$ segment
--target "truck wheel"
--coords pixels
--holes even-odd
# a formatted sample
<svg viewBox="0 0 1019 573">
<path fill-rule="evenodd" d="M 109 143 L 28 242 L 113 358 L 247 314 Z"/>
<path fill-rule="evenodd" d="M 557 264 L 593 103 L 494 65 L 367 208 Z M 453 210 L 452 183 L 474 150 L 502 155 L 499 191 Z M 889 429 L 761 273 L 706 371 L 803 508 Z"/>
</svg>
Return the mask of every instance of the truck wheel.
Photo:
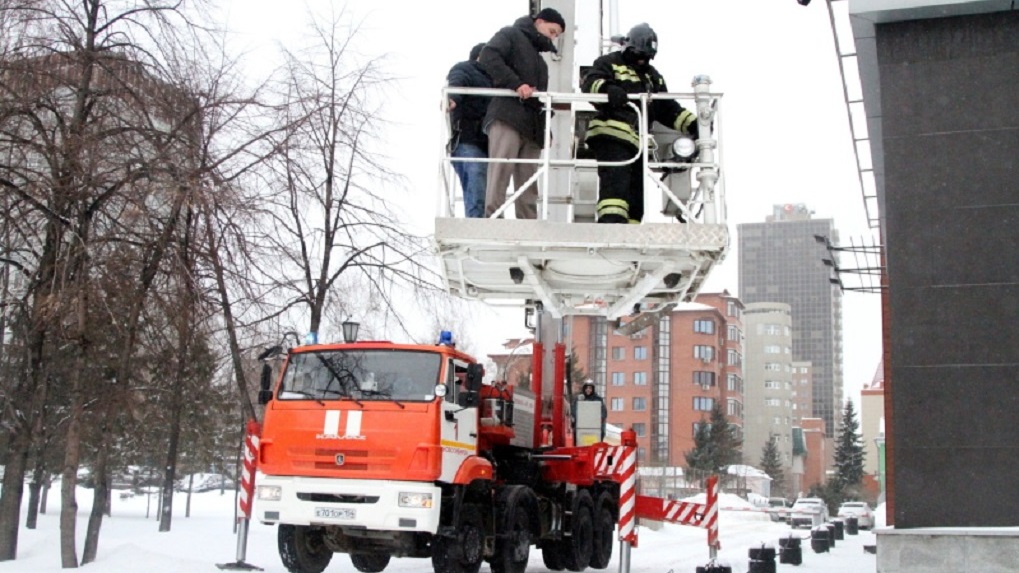
<svg viewBox="0 0 1019 573">
<path fill-rule="evenodd" d="M 547 541 L 542 544 L 541 549 L 543 562 L 547 569 L 554 571 L 561 571 L 565 569 L 564 560 L 562 553 L 562 548 L 563 542 L 559 541 Z"/>
<path fill-rule="evenodd" d="M 380 573 L 386 568 L 390 561 L 390 555 L 386 554 L 372 553 L 351 553 L 350 559 L 355 568 L 362 573 Z"/>
<path fill-rule="evenodd" d="M 485 531 L 480 509 L 471 505 L 464 505 L 461 513 L 460 524 L 456 532 L 455 538 L 440 536 L 434 537 L 432 545 L 432 562 L 435 573 L 477 573 L 480 569 L 483 558 Z"/>
<path fill-rule="evenodd" d="M 278 528 L 278 549 L 284 566 L 292 573 L 321 573 L 328 565 L 334 553 L 324 544 L 324 532 L 322 528 L 281 524 Z"/>
<path fill-rule="evenodd" d="M 495 553 L 490 562 L 492 573 L 524 573 L 528 562 L 531 542 L 530 516 L 528 508 L 527 489 L 522 487 L 511 487 L 506 488 L 500 496 L 499 511 L 501 515 L 497 521 L 500 529 L 496 542 Z"/>
<path fill-rule="evenodd" d="M 604 492 L 599 498 L 595 506 L 593 548 L 590 566 L 596 569 L 606 569 L 611 561 L 615 536 L 615 528 L 616 524 L 613 511 L 612 497 Z"/>
<path fill-rule="evenodd" d="M 564 563 L 569 570 L 579 572 L 587 568 L 592 559 L 594 530 L 593 513 L 593 502 L 589 492 L 585 490 L 580 490 L 574 499 L 572 506 L 571 535 L 564 543 L 565 555 Z"/>
</svg>

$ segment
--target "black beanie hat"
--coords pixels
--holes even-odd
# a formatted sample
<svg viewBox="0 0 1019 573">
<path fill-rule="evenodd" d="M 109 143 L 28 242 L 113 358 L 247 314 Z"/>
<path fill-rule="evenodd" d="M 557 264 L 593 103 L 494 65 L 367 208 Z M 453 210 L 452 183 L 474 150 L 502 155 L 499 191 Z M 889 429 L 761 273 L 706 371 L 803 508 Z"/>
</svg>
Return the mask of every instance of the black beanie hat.
<svg viewBox="0 0 1019 573">
<path fill-rule="evenodd" d="M 544 8 L 535 15 L 533 19 L 541 19 L 547 22 L 558 24 L 565 32 L 566 26 L 565 21 L 561 14 L 556 10 L 552 8 Z"/>
<path fill-rule="evenodd" d="M 484 43 L 479 43 L 472 48 L 469 56 L 469 60 L 474 61 L 472 60 L 477 60 L 482 50 L 486 44 Z"/>
</svg>

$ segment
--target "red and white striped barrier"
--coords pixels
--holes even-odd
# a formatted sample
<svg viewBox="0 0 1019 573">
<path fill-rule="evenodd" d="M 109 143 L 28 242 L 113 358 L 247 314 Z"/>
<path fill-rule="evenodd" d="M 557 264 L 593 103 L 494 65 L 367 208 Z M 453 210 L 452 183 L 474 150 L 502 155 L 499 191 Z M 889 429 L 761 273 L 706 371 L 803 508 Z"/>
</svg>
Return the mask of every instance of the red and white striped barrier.
<svg viewBox="0 0 1019 573">
<path fill-rule="evenodd" d="M 245 445 L 243 455 L 243 466 L 241 474 L 241 484 L 239 495 L 239 507 L 241 515 L 246 519 L 250 519 L 254 494 L 254 484 L 258 453 L 260 428 L 258 423 L 254 419 L 247 421 L 246 430 Z"/>
<path fill-rule="evenodd" d="M 635 547 L 637 546 L 636 520 L 637 515 L 636 506 L 636 500 L 640 497 L 636 493 L 636 446 L 627 446 L 613 449 L 619 449 L 622 456 L 615 468 L 620 486 L 619 502 L 620 506 L 619 517 L 619 540 Z"/>
<path fill-rule="evenodd" d="M 718 476 L 711 476 L 707 481 L 706 503 L 670 500 L 646 496 L 637 496 L 636 505 L 637 516 L 657 521 L 663 521 L 705 528 L 708 534 L 708 546 L 717 550 L 720 546 L 718 536 Z"/>
<path fill-rule="evenodd" d="M 245 571 L 262 570 L 261 568 L 245 562 L 247 540 L 254 496 L 254 483 L 258 457 L 260 426 L 256 420 L 252 419 L 246 423 L 242 466 L 238 496 L 238 506 L 236 562 L 217 564 L 218 569 Z"/>
<path fill-rule="evenodd" d="M 718 476 L 712 475 L 707 482 L 707 495 L 704 522 L 708 532 L 708 541 L 709 551 L 713 560 L 716 556 L 717 552 L 720 548 L 720 544 L 718 532 Z"/>
</svg>

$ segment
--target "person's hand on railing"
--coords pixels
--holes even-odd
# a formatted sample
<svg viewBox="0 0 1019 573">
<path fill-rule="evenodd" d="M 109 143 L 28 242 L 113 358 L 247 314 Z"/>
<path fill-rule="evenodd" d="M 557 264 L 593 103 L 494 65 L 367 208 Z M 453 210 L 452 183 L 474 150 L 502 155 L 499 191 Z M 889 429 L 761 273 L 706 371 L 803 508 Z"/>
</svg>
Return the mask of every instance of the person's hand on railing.
<svg viewBox="0 0 1019 573">
<path fill-rule="evenodd" d="M 533 87 L 527 84 L 521 84 L 515 91 L 521 99 L 527 99 L 531 98 L 535 91 Z"/>
<path fill-rule="evenodd" d="M 613 108 L 619 108 L 624 107 L 627 103 L 627 93 L 623 88 L 617 85 L 611 84 L 606 87 L 605 92 L 608 97 L 608 105 Z"/>
</svg>

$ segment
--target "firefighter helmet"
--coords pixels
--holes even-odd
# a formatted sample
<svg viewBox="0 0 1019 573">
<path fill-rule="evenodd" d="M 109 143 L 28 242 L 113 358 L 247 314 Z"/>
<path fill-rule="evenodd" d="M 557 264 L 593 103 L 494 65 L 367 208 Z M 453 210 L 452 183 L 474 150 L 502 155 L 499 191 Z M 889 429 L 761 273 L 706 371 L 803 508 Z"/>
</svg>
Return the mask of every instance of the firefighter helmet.
<svg viewBox="0 0 1019 573">
<path fill-rule="evenodd" d="M 642 23 L 633 27 L 628 33 L 624 45 L 624 49 L 633 50 L 635 53 L 646 56 L 648 60 L 653 59 L 657 52 L 658 43 L 656 34 L 652 28 L 646 23 Z"/>
</svg>

